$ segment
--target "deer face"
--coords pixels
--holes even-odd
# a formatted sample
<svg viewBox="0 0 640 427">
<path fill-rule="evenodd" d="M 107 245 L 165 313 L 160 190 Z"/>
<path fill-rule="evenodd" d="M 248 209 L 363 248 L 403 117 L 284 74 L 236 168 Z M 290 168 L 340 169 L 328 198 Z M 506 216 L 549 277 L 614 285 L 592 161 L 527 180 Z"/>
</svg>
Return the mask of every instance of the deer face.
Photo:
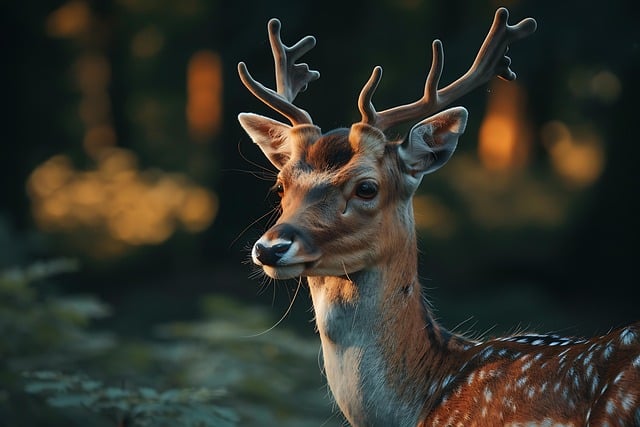
<svg viewBox="0 0 640 427">
<path fill-rule="evenodd" d="M 413 230 L 412 196 L 424 174 L 434 171 L 446 162 L 455 149 L 458 137 L 464 130 L 467 114 L 463 108 L 459 107 L 443 112 L 420 123 L 413 128 L 405 141 L 389 141 L 379 129 L 363 123 L 354 124 L 350 129 L 339 129 L 323 134 L 314 125 L 300 125 L 292 127 L 255 114 L 240 114 L 240 123 L 279 172 L 275 188 L 281 198 L 282 213 L 276 224 L 255 243 L 252 250 L 252 258 L 270 277 L 282 279 L 299 276 L 344 275 L 376 265 L 384 257 L 393 256 L 394 248 L 406 243 Z"/>
<path fill-rule="evenodd" d="M 266 232 L 253 246 L 252 259 L 272 278 L 287 278 L 303 275 L 343 275 L 369 267 L 407 242 L 407 230 L 413 231 L 411 197 L 424 175 L 438 169 L 449 159 L 466 124 L 467 112 L 461 107 L 440 111 L 461 96 L 496 76 L 509 80 L 516 78 L 506 54 L 510 43 L 531 34 L 537 28 L 534 19 L 524 20 L 513 26 L 507 25 L 507 9 L 500 9 L 485 40 L 468 72 L 446 87 L 438 88 L 443 68 L 443 47 L 439 39 L 433 42 L 431 68 L 425 82 L 424 94 L 419 100 L 378 112 L 373 106 L 372 97 L 382 77 L 382 67 L 376 67 L 360 94 L 357 104 L 363 119 L 351 127 L 322 134 L 307 112 L 293 103 L 295 97 L 321 75 L 297 59 L 315 46 L 315 38 L 307 35 L 290 47 L 281 41 L 279 20 L 273 19 L 268 22 L 268 32 L 275 65 L 276 90 L 270 89 L 253 79 L 243 62 L 238 63 L 238 72 L 243 83 L 255 96 L 288 119 L 292 126 L 255 114 L 245 113 L 238 115 L 241 125 L 279 171 L 276 187 L 281 195 L 282 214 L 276 225 Z M 425 119 L 413 127 L 404 142 L 388 141 L 383 132 L 398 124 Z"/>
</svg>

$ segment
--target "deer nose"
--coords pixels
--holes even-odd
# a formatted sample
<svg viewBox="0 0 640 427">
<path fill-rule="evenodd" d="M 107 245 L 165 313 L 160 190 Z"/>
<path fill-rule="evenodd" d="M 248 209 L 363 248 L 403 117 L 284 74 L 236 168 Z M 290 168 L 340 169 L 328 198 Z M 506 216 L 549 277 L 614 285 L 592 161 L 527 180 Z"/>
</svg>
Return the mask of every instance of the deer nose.
<svg viewBox="0 0 640 427">
<path fill-rule="evenodd" d="M 272 245 L 258 241 L 254 246 L 253 251 L 253 259 L 259 261 L 260 265 L 276 266 L 278 263 L 291 247 L 293 241 L 280 241 Z"/>
</svg>

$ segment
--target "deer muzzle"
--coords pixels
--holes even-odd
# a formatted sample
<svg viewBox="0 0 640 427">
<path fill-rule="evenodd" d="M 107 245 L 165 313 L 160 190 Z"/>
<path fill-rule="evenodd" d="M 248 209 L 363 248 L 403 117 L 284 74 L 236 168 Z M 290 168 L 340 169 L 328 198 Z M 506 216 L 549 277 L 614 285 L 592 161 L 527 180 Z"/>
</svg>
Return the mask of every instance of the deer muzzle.
<svg viewBox="0 0 640 427">
<path fill-rule="evenodd" d="M 265 233 L 254 245 L 251 253 L 253 262 L 264 269 L 266 274 L 273 278 L 280 279 L 291 278 L 302 275 L 304 271 L 312 267 L 320 258 L 320 252 L 314 248 L 303 231 L 292 225 L 285 223 L 275 226 Z"/>
</svg>

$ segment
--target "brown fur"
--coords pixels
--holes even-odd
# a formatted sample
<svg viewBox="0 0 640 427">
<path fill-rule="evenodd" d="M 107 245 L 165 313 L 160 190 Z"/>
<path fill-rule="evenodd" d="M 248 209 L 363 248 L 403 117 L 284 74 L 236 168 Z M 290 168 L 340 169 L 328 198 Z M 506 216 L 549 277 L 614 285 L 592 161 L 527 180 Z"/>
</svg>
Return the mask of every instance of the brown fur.
<svg viewBox="0 0 640 427">
<path fill-rule="evenodd" d="M 303 251 L 322 253 L 319 261 L 302 274 L 308 276 L 314 301 L 321 292 L 328 305 L 359 305 L 364 286 L 375 287 L 379 295 L 375 309 L 377 342 L 385 364 L 385 382 L 406 402 L 420 402 L 419 426 L 463 425 L 491 426 L 557 423 L 564 426 L 599 425 L 634 425 L 640 418 L 640 333 L 637 325 L 632 327 L 625 342 L 621 330 L 595 340 L 571 342 L 552 337 L 516 337 L 477 343 L 449 333 L 436 323 L 424 302 L 417 276 L 417 250 L 410 194 L 412 190 L 403 181 L 403 168 L 397 153 L 398 144 L 386 141 L 379 133 L 360 126 L 349 134 L 339 131 L 314 141 L 300 141 L 295 156 L 284 165 L 279 176 L 285 188 L 282 204 L 283 213 L 277 224 L 292 224 L 299 232 Z M 378 196 L 368 204 L 354 199 L 353 188 L 363 178 L 376 180 L 380 189 Z M 350 275 L 360 270 L 373 268 L 379 272 L 377 283 L 362 284 L 351 280 Z M 332 331 L 320 329 L 322 340 L 335 340 Z M 610 355 L 606 345 L 614 345 Z"/>
<path fill-rule="evenodd" d="M 268 27 L 278 82 L 275 92 L 252 79 L 243 62 L 238 67 L 242 81 L 252 93 L 290 120 L 293 127 L 247 112 L 239 115 L 241 124 L 280 172 L 278 180 L 284 189 L 280 220 L 255 244 L 252 258 L 274 278 L 308 276 L 325 363 L 327 380 L 341 410 L 352 425 L 487 426 L 607 426 L 640 426 L 640 323 L 591 340 L 566 339 L 555 336 L 527 335 L 474 342 L 440 328 L 425 305 L 417 278 L 417 253 L 411 197 L 424 175 L 439 169 L 450 157 L 466 124 L 467 112 L 462 106 L 441 110 L 463 94 L 497 76 L 510 80 L 516 77 L 505 54 L 511 43 L 534 32 L 537 24 L 531 17 L 509 26 L 507 9 L 500 8 L 470 70 L 449 86 L 438 89 L 443 63 L 442 43 L 433 41 L 433 64 L 426 79 L 424 96 L 417 101 L 377 113 L 371 100 L 381 77 L 382 68 L 376 66 L 357 103 L 363 119 L 348 130 L 341 129 L 322 135 L 306 112 L 292 103 L 299 91 L 320 75 L 295 61 L 316 43 L 310 36 L 288 48 L 280 39 L 280 21 L 273 19 Z M 399 123 L 417 121 L 404 144 L 388 141 L 382 132 Z"/>
<path fill-rule="evenodd" d="M 348 129 L 339 129 L 323 135 L 319 140 L 310 145 L 309 149 L 305 154 L 303 159 L 312 169 L 321 171 L 323 170 L 328 171 L 340 169 L 352 159 L 354 152 L 350 144 L 347 143 L 346 135 L 348 134 Z"/>
</svg>

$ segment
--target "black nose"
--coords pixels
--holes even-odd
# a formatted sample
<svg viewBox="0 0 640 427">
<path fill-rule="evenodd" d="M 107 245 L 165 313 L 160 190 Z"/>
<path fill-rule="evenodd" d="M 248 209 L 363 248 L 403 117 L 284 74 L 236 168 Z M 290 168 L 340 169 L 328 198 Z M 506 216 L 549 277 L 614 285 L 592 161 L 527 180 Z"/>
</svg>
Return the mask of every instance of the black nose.
<svg viewBox="0 0 640 427">
<path fill-rule="evenodd" d="M 292 242 L 282 242 L 271 246 L 267 246 L 261 243 L 256 243 L 254 247 L 255 257 L 259 260 L 261 264 L 271 266 L 276 266 L 284 254 L 288 251 L 291 246 Z"/>
</svg>

